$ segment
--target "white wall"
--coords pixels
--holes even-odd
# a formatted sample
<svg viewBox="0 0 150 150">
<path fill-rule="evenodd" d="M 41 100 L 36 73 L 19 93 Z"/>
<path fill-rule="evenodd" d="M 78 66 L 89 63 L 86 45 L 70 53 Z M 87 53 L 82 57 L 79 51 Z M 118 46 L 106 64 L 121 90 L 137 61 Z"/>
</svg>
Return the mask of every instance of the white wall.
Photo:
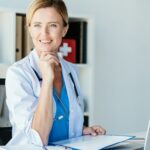
<svg viewBox="0 0 150 150">
<path fill-rule="evenodd" d="M 31 1 L 32 0 L 10 0 L 12 1 L 8 0 L 0 0 L 0 8 L 5 8 L 16 9 L 20 11 L 21 10 L 22 10 L 26 9 L 28 5 Z"/>
<path fill-rule="evenodd" d="M 92 123 L 101 124 L 106 127 L 109 132 L 114 133 L 134 132 L 138 131 L 145 130 L 147 125 L 148 120 L 150 117 L 150 84 L 150 10 L 149 8 L 150 4 L 150 0 L 91 0 L 65 0 L 68 7 L 70 14 L 81 15 L 89 16 L 93 18 L 95 26 L 93 29 L 94 35 L 93 44 L 95 45 L 93 49 L 91 49 L 95 54 L 95 70 L 93 78 L 95 79 L 95 96 L 93 100 L 93 113 L 95 117 L 93 118 Z M 23 0 L 13 0 L 14 1 L 6 0 L 0 0 L 0 7 L 12 7 L 20 9 L 24 9 L 31 0 Z"/>
<path fill-rule="evenodd" d="M 148 120 L 150 117 L 150 11 L 149 7 L 150 5 L 150 1 L 142 0 L 94 0 L 90 1 L 84 0 L 76 0 L 72 1 L 68 0 L 67 3 L 71 14 L 75 13 L 80 14 L 86 15 L 93 16 L 95 20 L 95 28 L 93 29 L 95 33 L 95 51 L 95 78 L 95 98 L 93 99 L 94 107 L 94 116 L 93 124 L 101 124 L 106 127 L 109 132 L 114 133 L 125 133 L 146 130 Z"/>
</svg>

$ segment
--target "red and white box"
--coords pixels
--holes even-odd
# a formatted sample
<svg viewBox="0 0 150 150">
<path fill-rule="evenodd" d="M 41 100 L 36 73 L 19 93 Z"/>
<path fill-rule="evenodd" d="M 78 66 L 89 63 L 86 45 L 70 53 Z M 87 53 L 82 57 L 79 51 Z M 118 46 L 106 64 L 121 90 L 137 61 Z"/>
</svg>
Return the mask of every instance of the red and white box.
<svg viewBox="0 0 150 150">
<path fill-rule="evenodd" d="M 64 39 L 63 38 L 62 43 L 59 49 L 59 52 L 64 59 L 70 62 L 75 63 L 76 63 L 76 40 L 74 39 Z"/>
</svg>

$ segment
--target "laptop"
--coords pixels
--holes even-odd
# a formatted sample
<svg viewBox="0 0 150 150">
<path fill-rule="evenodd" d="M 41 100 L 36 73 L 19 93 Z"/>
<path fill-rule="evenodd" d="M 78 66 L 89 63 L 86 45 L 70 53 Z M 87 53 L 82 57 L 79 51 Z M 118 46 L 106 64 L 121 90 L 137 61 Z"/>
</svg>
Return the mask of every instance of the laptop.
<svg viewBox="0 0 150 150">
<path fill-rule="evenodd" d="M 137 147 L 139 146 L 140 148 L 135 148 L 135 150 L 150 150 L 150 119 L 149 121 L 146 133 L 144 145 L 144 149 L 141 143 L 137 144 Z"/>
<path fill-rule="evenodd" d="M 150 150 L 150 121 L 149 121 L 146 135 L 145 140 L 144 146 L 144 150 Z"/>
<path fill-rule="evenodd" d="M 142 146 L 142 148 L 134 149 L 137 150 L 150 150 L 150 119 L 149 121 L 146 133 L 144 145 L 144 149 Z"/>
<path fill-rule="evenodd" d="M 149 121 L 146 133 L 146 135 L 145 137 L 143 133 L 142 136 L 143 137 L 138 137 L 132 140 L 132 139 L 126 142 L 120 143 L 119 145 L 115 145 L 113 146 L 108 148 L 107 150 L 134 150 L 132 149 L 137 150 L 150 150 L 150 121 Z M 142 140 L 140 141 L 139 141 L 137 140 Z M 143 141 L 144 142 L 140 142 L 142 141 Z M 145 142 L 144 140 L 145 138 Z"/>
</svg>

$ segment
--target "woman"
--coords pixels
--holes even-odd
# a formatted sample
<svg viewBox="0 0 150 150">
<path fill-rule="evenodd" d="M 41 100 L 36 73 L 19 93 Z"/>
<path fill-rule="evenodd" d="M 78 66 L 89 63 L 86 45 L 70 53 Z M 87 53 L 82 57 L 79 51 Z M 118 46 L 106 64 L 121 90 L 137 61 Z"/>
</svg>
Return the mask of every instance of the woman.
<svg viewBox="0 0 150 150">
<path fill-rule="evenodd" d="M 52 142 L 79 136 L 83 134 L 90 134 L 94 135 L 101 134 L 105 134 L 106 130 L 99 126 L 87 127 L 83 127 L 83 107 L 82 96 L 81 96 L 79 83 L 76 72 L 75 65 L 72 64 L 64 60 L 57 55 L 58 50 L 63 38 L 66 34 L 68 29 L 68 15 L 66 7 L 63 0 L 34 0 L 30 7 L 27 14 L 27 25 L 34 44 L 35 48 L 30 54 L 20 61 L 16 63 L 9 68 L 7 73 L 6 84 L 7 103 L 10 113 L 10 119 L 13 129 L 13 137 L 9 144 L 26 144 L 32 143 L 38 145 L 50 145 Z"/>
</svg>

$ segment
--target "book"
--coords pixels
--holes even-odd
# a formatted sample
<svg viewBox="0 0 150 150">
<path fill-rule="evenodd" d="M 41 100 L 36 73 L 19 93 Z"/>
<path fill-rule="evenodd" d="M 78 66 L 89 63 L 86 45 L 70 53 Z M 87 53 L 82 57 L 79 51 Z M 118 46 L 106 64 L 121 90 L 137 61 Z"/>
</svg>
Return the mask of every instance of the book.
<svg viewBox="0 0 150 150">
<path fill-rule="evenodd" d="M 106 148 L 119 143 L 130 139 L 134 138 L 134 136 L 114 135 L 100 135 L 96 136 L 87 135 L 83 136 L 82 136 L 74 138 L 69 139 L 56 142 L 55 142 L 52 144 L 64 146 L 70 148 L 80 150 L 80 149 L 85 150 L 97 150 Z"/>
<path fill-rule="evenodd" d="M 17 15 L 16 18 L 16 61 L 20 60 L 22 57 L 22 40 L 23 42 L 22 35 L 23 37 L 22 32 L 23 28 L 22 30 L 23 26 L 23 20 L 22 16 Z"/>
</svg>

